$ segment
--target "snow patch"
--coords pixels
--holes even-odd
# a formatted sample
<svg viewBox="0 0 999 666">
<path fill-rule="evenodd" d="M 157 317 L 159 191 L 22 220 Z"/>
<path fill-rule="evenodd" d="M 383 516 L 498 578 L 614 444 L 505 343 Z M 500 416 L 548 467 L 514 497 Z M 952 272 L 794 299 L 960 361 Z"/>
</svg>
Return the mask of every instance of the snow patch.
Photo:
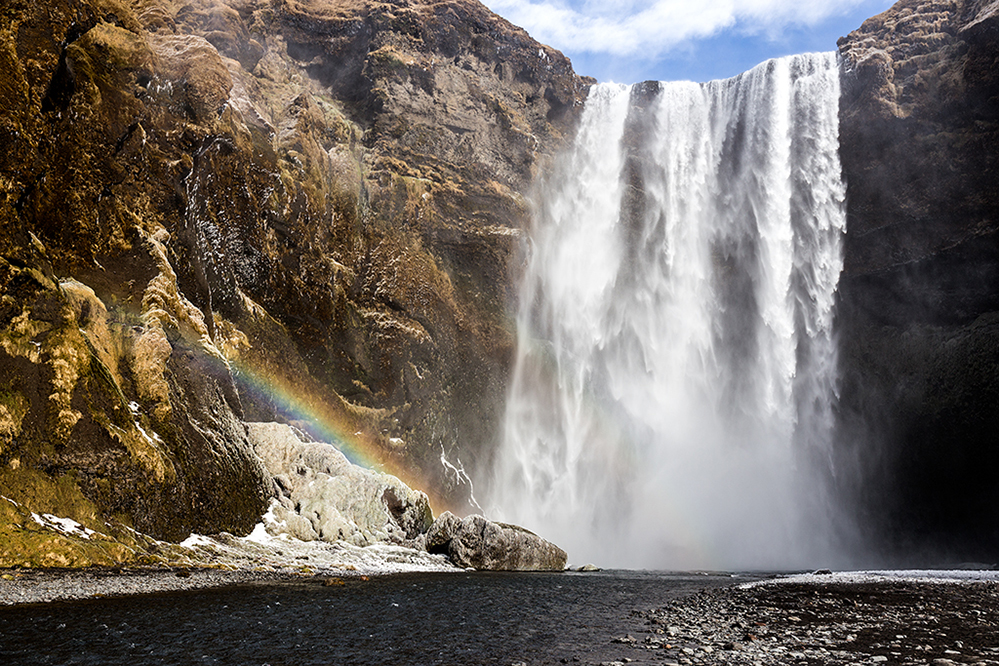
<svg viewBox="0 0 999 666">
<path fill-rule="evenodd" d="M 268 533 L 264 521 L 256 524 L 254 528 L 249 535 L 242 538 L 245 541 L 256 543 L 263 545 L 271 544 L 276 541 L 275 537 Z"/>
<path fill-rule="evenodd" d="M 186 548 L 191 549 L 201 546 L 210 546 L 215 543 L 208 537 L 192 533 L 188 538 L 181 542 L 179 545 Z"/>
<path fill-rule="evenodd" d="M 85 527 L 73 519 L 67 518 L 61 518 L 49 513 L 40 515 L 32 512 L 31 516 L 34 521 L 43 527 L 55 530 L 65 535 L 74 536 L 85 539 L 90 539 L 92 535 L 97 534 L 97 532 Z"/>
<path fill-rule="evenodd" d="M 151 436 L 147 433 L 143 427 L 137 422 L 135 422 L 135 426 L 147 441 L 155 447 L 157 444 L 161 444 L 164 442 L 159 435 L 154 431 Z"/>
</svg>

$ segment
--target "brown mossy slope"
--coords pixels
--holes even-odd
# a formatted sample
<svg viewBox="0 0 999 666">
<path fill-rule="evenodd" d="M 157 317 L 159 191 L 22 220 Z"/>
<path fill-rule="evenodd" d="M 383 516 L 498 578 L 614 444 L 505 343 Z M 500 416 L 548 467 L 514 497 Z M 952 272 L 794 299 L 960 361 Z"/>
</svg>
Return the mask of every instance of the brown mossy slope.
<svg viewBox="0 0 999 666">
<path fill-rule="evenodd" d="M 427 489 L 439 504 L 461 505 L 468 491 L 440 465 L 441 455 L 473 465 L 486 461 L 496 432 L 514 336 L 508 314 L 521 231 L 527 216 L 523 196 L 540 164 L 557 149 L 587 89 L 564 58 L 472 1 L 349 2 L 276 0 L 57 0 L 41 3 L 13 0 L 0 7 L 0 338 L 0 493 L 26 509 L 70 517 L 97 531 L 109 521 L 173 541 L 195 532 L 245 532 L 257 520 L 272 489 L 249 445 L 243 421 L 311 417 L 328 431 L 348 436 L 370 456 Z"/>
</svg>

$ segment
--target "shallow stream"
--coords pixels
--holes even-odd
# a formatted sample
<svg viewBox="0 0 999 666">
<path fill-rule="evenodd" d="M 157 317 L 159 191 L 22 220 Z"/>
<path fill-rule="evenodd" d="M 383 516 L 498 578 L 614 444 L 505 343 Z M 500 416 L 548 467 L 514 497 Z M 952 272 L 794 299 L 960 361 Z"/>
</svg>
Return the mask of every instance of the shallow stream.
<svg viewBox="0 0 999 666">
<path fill-rule="evenodd" d="M 220 589 L 0 608 L 0 663 L 10 666 L 17 664 L 250 664 L 265 665 L 348 664 L 439 665 L 598 663 L 637 655 L 612 641 L 631 632 L 640 637 L 644 619 L 631 611 L 651 610 L 678 596 L 747 580 L 727 575 L 625 571 L 586 573 L 495 574 L 485 573 L 391 575 L 363 580 L 346 578 L 343 585 L 323 586 L 320 579 L 260 583 Z"/>
</svg>

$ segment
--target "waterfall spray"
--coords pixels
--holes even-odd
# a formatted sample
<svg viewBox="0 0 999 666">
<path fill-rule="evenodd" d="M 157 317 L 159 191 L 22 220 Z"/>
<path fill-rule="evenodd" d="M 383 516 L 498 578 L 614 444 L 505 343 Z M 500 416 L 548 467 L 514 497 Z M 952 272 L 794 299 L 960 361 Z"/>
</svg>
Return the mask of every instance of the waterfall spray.
<svg viewBox="0 0 999 666">
<path fill-rule="evenodd" d="M 489 490 L 489 503 L 501 517 L 537 530 L 567 548 L 573 560 L 634 567 L 791 567 L 826 563 L 834 550 L 833 519 L 826 494 L 836 382 L 836 352 L 832 335 L 834 295 L 842 265 L 841 242 L 845 226 L 844 188 L 838 154 L 839 72 L 835 54 L 810 54 L 769 61 L 738 77 L 704 84 L 595 85 L 587 102 L 575 144 L 540 189 L 518 321 L 519 349 L 506 413 L 504 437 Z"/>
</svg>

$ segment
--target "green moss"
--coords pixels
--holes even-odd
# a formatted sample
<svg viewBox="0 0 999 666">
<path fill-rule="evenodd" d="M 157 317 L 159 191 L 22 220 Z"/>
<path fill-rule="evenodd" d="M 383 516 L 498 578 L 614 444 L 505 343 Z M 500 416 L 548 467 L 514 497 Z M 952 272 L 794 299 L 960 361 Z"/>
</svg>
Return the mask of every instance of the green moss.
<svg viewBox="0 0 999 666">
<path fill-rule="evenodd" d="M 191 564 L 184 549 L 168 544 L 162 544 L 129 529 L 128 521 L 117 518 L 105 519 L 94 504 L 82 495 L 77 478 L 73 473 L 52 477 L 37 470 L 21 466 L 16 469 L 7 466 L 0 469 L 0 486 L 3 490 L 0 501 L 0 568 L 15 567 L 81 567 L 132 564 L 147 565 L 180 562 Z M 93 532 L 85 536 L 80 532 L 65 534 L 36 520 L 31 513 L 41 516 L 48 514 L 61 518 L 70 518 Z"/>
<path fill-rule="evenodd" d="M 353 146 L 360 139 L 362 132 L 356 125 L 349 120 L 340 107 L 332 98 L 321 96 L 315 96 L 314 99 L 322 113 L 326 128 L 326 133 L 333 143 L 349 145 Z"/>
<path fill-rule="evenodd" d="M 379 76 L 398 74 L 405 72 L 408 66 L 403 55 L 392 47 L 387 45 L 370 52 L 367 59 L 367 68 L 372 75 Z"/>
<path fill-rule="evenodd" d="M 90 354 L 89 368 L 90 374 L 96 378 L 101 385 L 109 391 L 115 403 L 115 412 L 122 415 L 129 413 L 128 401 L 109 368 L 103 363 L 97 350 L 91 341 L 89 336 L 84 334 L 83 339 Z M 123 425 L 121 419 L 115 419 L 119 425 Z"/>
<path fill-rule="evenodd" d="M 16 438 L 20 435 L 24 418 L 30 409 L 30 402 L 21 392 L 0 389 L 0 457 L 11 450 L 11 446 Z"/>
<path fill-rule="evenodd" d="M 502 128 L 519 132 L 527 132 L 528 124 L 521 114 L 511 109 L 502 101 L 496 98 L 490 98 L 490 105 L 492 110 L 496 115 Z"/>
</svg>

